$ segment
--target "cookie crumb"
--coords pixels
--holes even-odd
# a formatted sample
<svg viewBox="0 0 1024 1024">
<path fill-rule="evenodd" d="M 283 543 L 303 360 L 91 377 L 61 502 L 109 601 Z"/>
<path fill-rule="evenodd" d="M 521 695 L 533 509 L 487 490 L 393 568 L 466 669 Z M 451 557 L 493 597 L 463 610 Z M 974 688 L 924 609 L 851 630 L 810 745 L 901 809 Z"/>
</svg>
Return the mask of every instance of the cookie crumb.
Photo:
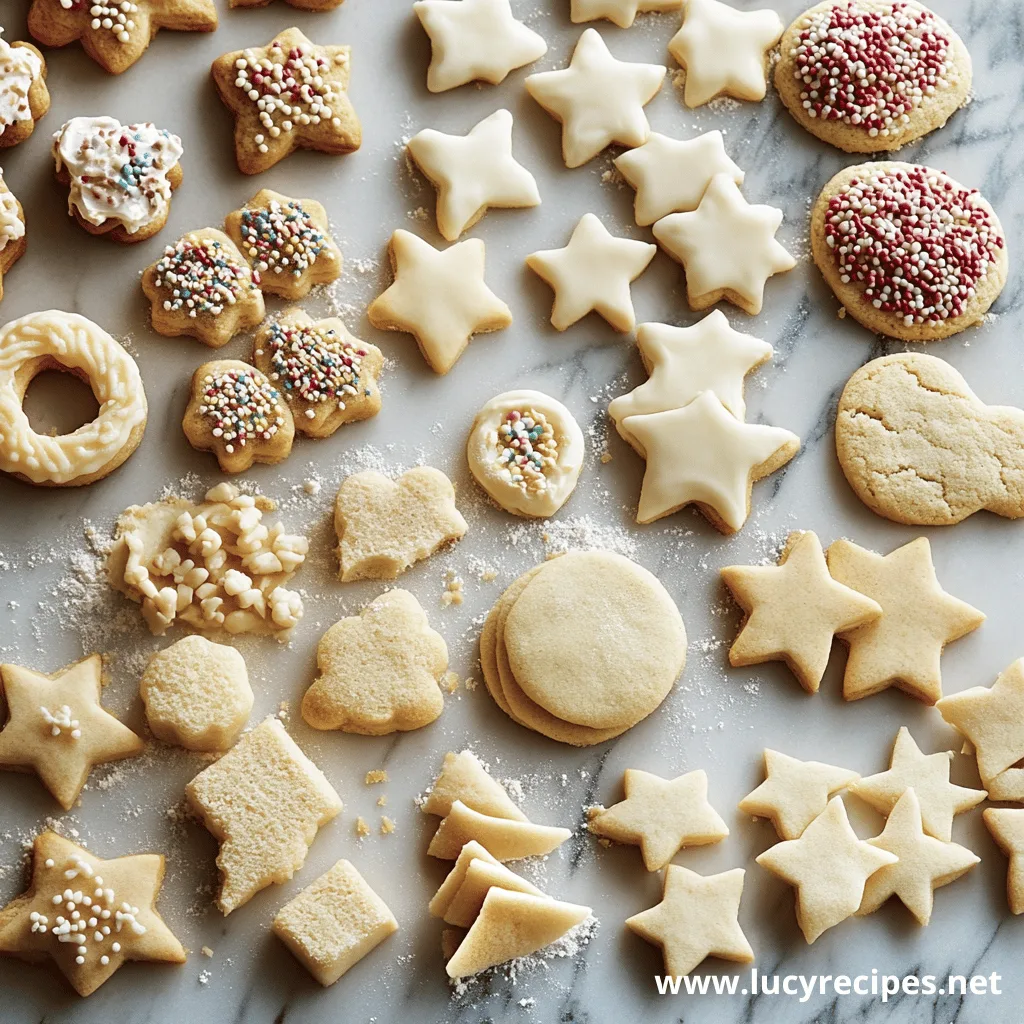
<svg viewBox="0 0 1024 1024">
<path fill-rule="evenodd" d="M 211 972 L 207 970 L 202 970 L 198 976 L 198 982 L 202 985 L 206 985 L 209 981 L 211 977 Z"/>
<path fill-rule="evenodd" d="M 385 794 L 379 797 L 376 802 L 378 807 L 383 807 L 387 805 L 387 795 Z"/>
<path fill-rule="evenodd" d="M 608 464 L 613 460 L 613 456 L 608 452 L 606 451 L 601 454 L 600 459 L 601 464 Z"/>
<path fill-rule="evenodd" d="M 303 484 L 303 489 L 307 495 L 316 496 L 321 491 L 321 484 L 318 480 L 312 479 L 306 479 Z"/>
<path fill-rule="evenodd" d="M 396 827 L 394 821 L 389 817 L 385 815 L 381 817 L 381 824 L 380 829 L 382 835 L 394 834 Z"/>
<path fill-rule="evenodd" d="M 365 838 L 371 834 L 371 830 L 366 821 L 361 816 L 356 818 L 355 827 L 355 832 L 358 838 Z"/>
<path fill-rule="evenodd" d="M 847 315 L 847 311 L 845 306 L 840 306 L 837 313 L 837 317 L 840 319 L 845 319 L 846 315 Z"/>
<path fill-rule="evenodd" d="M 214 956 L 214 952 L 212 948 L 205 945 L 201 947 L 201 954 L 207 958 L 211 958 Z"/>
<path fill-rule="evenodd" d="M 463 580 L 452 570 L 448 570 L 445 576 L 445 590 L 442 594 L 441 599 L 441 604 L 446 607 L 453 605 L 457 606 L 462 604 L 464 599 L 463 588 Z"/>
<path fill-rule="evenodd" d="M 452 671 L 448 671 L 443 678 L 443 685 L 448 694 L 453 694 L 459 689 L 460 683 L 458 675 Z"/>
<path fill-rule="evenodd" d="M 389 781 L 388 771 L 381 769 L 367 771 L 364 781 L 366 785 L 372 785 Z"/>
</svg>

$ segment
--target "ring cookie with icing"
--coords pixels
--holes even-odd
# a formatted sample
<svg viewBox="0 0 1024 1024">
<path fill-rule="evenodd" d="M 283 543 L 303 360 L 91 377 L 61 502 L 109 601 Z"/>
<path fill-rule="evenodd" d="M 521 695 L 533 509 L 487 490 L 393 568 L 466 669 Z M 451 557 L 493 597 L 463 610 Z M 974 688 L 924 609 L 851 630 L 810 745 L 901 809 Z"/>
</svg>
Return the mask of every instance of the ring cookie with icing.
<svg viewBox="0 0 1024 1024">
<path fill-rule="evenodd" d="M 23 207 L 7 186 L 0 167 L 0 299 L 3 299 L 3 290 L 4 276 L 24 253 L 26 249 L 26 229 Z"/>
<path fill-rule="evenodd" d="M 942 18 L 915 0 L 824 0 L 801 15 L 787 28 L 780 46 L 781 58 L 775 68 L 775 83 L 780 97 L 796 121 L 808 132 L 846 152 L 863 153 L 894 151 L 944 125 L 950 116 L 967 102 L 972 82 L 971 58 L 962 40 Z"/>
<path fill-rule="evenodd" d="M 538 391 L 520 390 L 499 394 L 484 405 L 475 418 L 467 444 L 467 456 L 471 472 L 482 489 L 504 509 L 520 516 L 546 518 L 559 510 L 573 491 L 581 471 L 585 446 L 582 432 L 572 414 L 562 403 Z"/>
<path fill-rule="evenodd" d="M 52 148 L 58 182 L 69 187 L 68 211 L 84 230 L 94 235 L 107 235 L 116 242 L 139 242 L 149 239 L 163 228 L 169 214 L 172 192 L 181 185 L 182 171 L 179 161 L 183 151 L 180 138 L 149 123 L 123 125 L 111 117 L 72 117 L 54 136 Z"/>
<path fill-rule="evenodd" d="M 12 147 L 26 140 L 34 132 L 35 123 L 46 114 L 50 106 L 50 96 L 46 85 L 47 65 L 40 51 L 30 43 L 18 41 L 10 43 L 0 38 L 0 149 Z"/>
<path fill-rule="evenodd" d="M 839 172 L 826 185 L 813 206 L 810 232 L 814 260 L 831 288 L 850 314 L 870 331 L 908 341 L 924 342 L 946 338 L 980 322 L 1005 285 L 1008 269 L 1006 238 L 995 211 L 977 190 L 964 187 L 940 170 L 898 161 L 859 164 Z"/>
<path fill-rule="evenodd" d="M 134 359 L 105 331 L 79 314 L 51 310 L 28 315 L 6 325 L 0 332 L 0 470 L 30 483 L 45 486 L 81 486 L 100 480 L 122 464 L 138 447 L 146 426 L 148 408 L 142 380 Z M 36 375 L 53 368 L 77 375 L 89 385 L 100 408 L 98 416 L 69 434 L 54 436 L 40 434 L 34 431 L 22 407 L 25 392 Z"/>
</svg>

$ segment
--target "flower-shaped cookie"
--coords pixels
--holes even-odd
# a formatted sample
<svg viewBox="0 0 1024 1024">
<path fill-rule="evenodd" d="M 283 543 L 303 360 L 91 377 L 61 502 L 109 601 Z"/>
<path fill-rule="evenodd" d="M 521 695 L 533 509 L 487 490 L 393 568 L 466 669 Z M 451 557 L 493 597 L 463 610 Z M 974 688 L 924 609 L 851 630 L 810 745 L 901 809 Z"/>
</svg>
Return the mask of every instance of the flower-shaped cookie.
<svg viewBox="0 0 1024 1024">
<path fill-rule="evenodd" d="M 30 43 L 18 41 L 8 43 L 0 37 L 0 149 L 12 147 L 26 140 L 33 132 L 36 121 L 43 117 L 50 108 L 50 96 L 46 85 L 47 65 L 40 51 Z"/>
<path fill-rule="evenodd" d="M 24 212 L 20 203 L 9 189 L 4 181 L 2 169 L 0 169 L 0 299 L 3 298 L 4 275 L 25 252 L 26 246 Z"/>
</svg>

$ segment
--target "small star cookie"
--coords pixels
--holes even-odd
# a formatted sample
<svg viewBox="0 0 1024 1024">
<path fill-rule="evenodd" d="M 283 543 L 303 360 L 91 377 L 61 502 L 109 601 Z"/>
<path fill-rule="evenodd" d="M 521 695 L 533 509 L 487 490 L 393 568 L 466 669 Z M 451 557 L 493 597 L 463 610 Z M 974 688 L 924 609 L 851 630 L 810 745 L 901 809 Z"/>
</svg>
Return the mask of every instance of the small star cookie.
<svg viewBox="0 0 1024 1024">
<path fill-rule="evenodd" d="M 2 169 L 0 169 L 0 301 L 3 297 L 4 276 L 25 252 L 27 247 L 24 211 L 21 204 L 7 186 L 4 180 Z"/>
<path fill-rule="evenodd" d="M 512 114 L 503 108 L 483 119 L 464 136 L 446 134 L 432 129 L 424 129 L 411 138 L 406 145 L 409 156 L 437 190 L 436 212 L 438 231 L 447 241 L 453 241 L 480 220 L 489 208 L 525 208 L 537 206 L 541 201 L 534 176 L 512 157 Z M 443 0 L 451 4 L 457 0 Z"/>
<path fill-rule="evenodd" d="M 652 230 L 660 246 L 685 269 L 688 302 L 693 310 L 702 310 L 725 298 L 752 316 L 760 313 L 763 303 L 764 287 L 769 277 L 791 270 L 797 262 L 775 237 L 783 218 L 782 211 L 771 206 L 747 204 L 731 174 L 719 173 L 712 178 L 696 210 L 670 214 L 654 223 Z"/>
<path fill-rule="evenodd" d="M 1009 859 L 1007 878 L 1007 898 L 1010 911 L 1016 915 L 1024 913 L 1024 809 L 996 808 L 987 808 L 983 813 L 983 819 L 993 839 L 1002 851 Z"/>
<path fill-rule="evenodd" d="M 621 28 L 630 28 L 638 12 L 665 12 L 680 9 L 684 0 L 571 0 L 570 14 L 572 22 L 581 23 L 599 19 L 605 19 Z"/>
<path fill-rule="evenodd" d="M 612 143 L 633 147 L 643 144 L 651 133 L 643 108 L 661 88 L 666 72 L 665 66 L 619 61 L 612 56 L 599 33 L 588 28 L 579 38 L 568 68 L 529 75 L 525 81 L 527 91 L 553 117 L 562 123 L 562 151 L 565 164 L 568 168 L 580 167 Z"/>
<path fill-rule="evenodd" d="M 878 619 L 883 610 L 877 602 L 834 580 L 830 575 L 818 536 L 811 531 L 795 531 L 790 533 L 777 566 L 727 566 L 720 570 L 723 581 L 745 613 L 743 625 L 729 652 L 730 665 L 744 667 L 771 661 L 784 661 L 807 692 L 816 694 L 829 660 L 834 636 Z"/>
<path fill-rule="evenodd" d="M 512 71 L 535 61 L 547 52 L 547 45 L 543 38 L 513 16 L 510 0 L 417 0 L 412 6 L 431 42 L 432 56 L 427 75 L 427 89 L 434 93 L 446 91 L 474 81 L 481 81 L 497 85 Z"/>
<path fill-rule="evenodd" d="M 934 704 L 942 695 L 940 657 L 945 645 L 970 633 L 984 622 L 985 615 L 945 592 L 938 583 L 927 538 L 919 538 L 883 556 L 845 540 L 834 541 L 826 553 L 828 569 L 835 580 L 875 600 L 883 609 L 882 617 L 839 636 L 850 649 L 844 677 L 843 697 L 847 700 L 856 700 L 895 686 L 926 704 Z"/>
<path fill-rule="evenodd" d="M 36 47 L 29 43 L 21 41 L 7 42 L 0 37 L 0 149 L 13 147 L 28 139 L 34 131 L 35 123 L 49 111 L 50 97 L 46 82 L 48 68 L 44 57 Z"/>
<path fill-rule="evenodd" d="M 35 773 L 64 809 L 69 810 L 78 798 L 94 766 L 137 755 L 145 748 L 142 739 L 101 707 L 102 675 L 102 657 L 96 653 L 49 676 L 20 666 L 9 664 L 0 665 L 0 689 L 6 702 L 7 722 L 0 731 L 0 768 Z"/>
<path fill-rule="evenodd" d="M 389 288 L 370 304 L 366 314 L 371 324 L 378 329 L 400 331 L 413 334 L 426 362 L 435 373 L 446 374 L 459 359 L 474 334 L 500 330 L 512 325 L 512 316 L 508 306 L 493 293 L 484 281 L 485 249 L 483 240 L 471 237 L 440 251 L 412 233 L 398 228 L 392 235 L 388 250 L 395 279 Z"/>
<path fill-rule="evenodd" d="M 682 26 L 669 43 L 669 52 L 686 71 L 684 102 L 693 109 L 723 94 L 740 100 L 759 101 L 765 97 L 767 89 L 768 52 L 781 38 L 786 27 L 774 10 L 741 11 L 716 0 L 687 0 Z"/>
<path fill-rule="evenodd" d="M 563 331 L 592 311 L 599 313 L 616 331 L 629 332 L 635 327 L 635 315 L 629 286 L 647 267 L 658 250 L 656 246 L 646 242 L 612 235 L 596 215 L 589 213 L 580 218 L 565 248 L 535 252 L 526 257 L 526 265 L 551 286 L 556 293 L 550 321 L 556 330 Z"/>
</svg>

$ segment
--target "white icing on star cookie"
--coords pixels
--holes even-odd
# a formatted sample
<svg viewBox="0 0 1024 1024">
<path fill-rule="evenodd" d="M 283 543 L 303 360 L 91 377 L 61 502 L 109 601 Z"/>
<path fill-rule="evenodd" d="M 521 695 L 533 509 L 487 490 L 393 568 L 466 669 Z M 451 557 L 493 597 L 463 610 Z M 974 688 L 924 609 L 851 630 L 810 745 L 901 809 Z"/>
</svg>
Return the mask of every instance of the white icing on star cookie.
<svg viewBox="0 0 1024 1024">
<path fill-rule="evenodd" d="M 571 0 L 571 19 L 575 24 L 600 19 L 605 19 L 622 28 L 630 28 L 638 12 L 664 12 L 680 9 L 684 0 Z"/>
</svg>

